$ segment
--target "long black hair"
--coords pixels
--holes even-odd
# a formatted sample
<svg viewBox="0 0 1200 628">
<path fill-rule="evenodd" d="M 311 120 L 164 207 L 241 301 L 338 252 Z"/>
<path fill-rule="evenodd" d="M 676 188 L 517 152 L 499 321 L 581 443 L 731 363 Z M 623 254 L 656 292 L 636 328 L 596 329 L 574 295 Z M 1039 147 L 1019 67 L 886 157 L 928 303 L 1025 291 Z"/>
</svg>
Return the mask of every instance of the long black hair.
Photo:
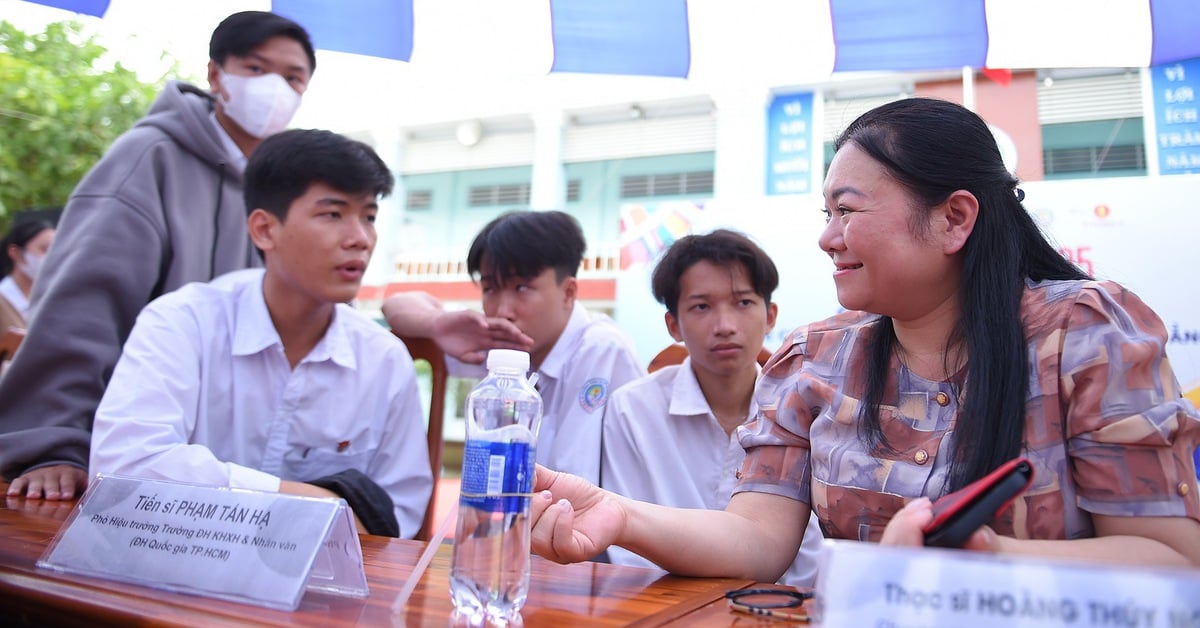
<svg viewBox="0 0 1200 628">
<path fill-rule="evenodd" d="M 947 356 L 956 347 L 964 347 L 969 358 L 965 400 L 954 429 L 955 440 L 947 482 L 950 491 L 981 477 L 1021 452 L 1029 366 L 1019 309 L 1025 280 L 1090 278 L 1055 250 L 1023 207 L 1016 177 L 1007 170 L 990 129 L 979 116 L 957 104 L 934 99 L 910 98 L 883 105 L 860 116 L 836 139 L 835 150 L 851 142 L 874 159 L 913 196 L 915 212 L 927 212 L 958 189 L 972 193 L 980 205 L 974 228 L 963 249 L 963 266 L 958 293 L 960 315 L 946 347 Z M 883 316 L 870 342 L 862 418 L 862 435 L 870 446 L 889 448 L 880 423 L 880 409 L 896 339 L 891 319 Z M 924 224 L 924 215 L 915 214 L 910 229 Z"/>
</svg>

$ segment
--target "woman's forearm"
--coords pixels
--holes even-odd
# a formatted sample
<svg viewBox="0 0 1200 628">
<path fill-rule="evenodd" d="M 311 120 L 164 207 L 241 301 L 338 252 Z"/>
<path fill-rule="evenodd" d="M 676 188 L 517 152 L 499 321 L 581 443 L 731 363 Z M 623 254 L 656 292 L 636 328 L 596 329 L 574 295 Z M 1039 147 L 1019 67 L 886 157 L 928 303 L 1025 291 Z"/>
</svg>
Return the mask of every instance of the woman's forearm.
<svg viewBox="0 0 1200 628">
<path fill-rule="evenodd" d="M 628 499 L 624 505 L 627 514 L 626 525 L 615 543 L 648 558 L 671 573 L 703 577 L 742 577 L 764 582 L 775 582 L 795 559 L 808 519 L 808 507 L 803 503 L 777 496 L 757 493 L 740 493 L 725 511 L 670 508 Z"/>
</svg>

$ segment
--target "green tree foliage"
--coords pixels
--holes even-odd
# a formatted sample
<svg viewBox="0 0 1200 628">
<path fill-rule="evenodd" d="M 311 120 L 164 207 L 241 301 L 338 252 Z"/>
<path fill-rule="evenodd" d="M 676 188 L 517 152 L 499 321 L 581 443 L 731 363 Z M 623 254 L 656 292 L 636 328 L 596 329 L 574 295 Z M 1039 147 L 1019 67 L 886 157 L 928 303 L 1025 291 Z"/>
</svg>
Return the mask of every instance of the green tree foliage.
<svg viewBox="0 0 1200 628">
<path fill-rule="evenodd" d="M 106 59 L 107 50 L 91 36 L 84 36 L 80 23 L 68 21 L 49 24 L 43 33 L 27 34 L 6 21 L 0 21 L 0 232 L 6 230 L 14 212 L 32 208 L 63 205 L 76 184 L 119 134 L 127 130 L 144 114 L 166 77 L 153 84 L 143 83 L 133 71 Z"/>
</svg>

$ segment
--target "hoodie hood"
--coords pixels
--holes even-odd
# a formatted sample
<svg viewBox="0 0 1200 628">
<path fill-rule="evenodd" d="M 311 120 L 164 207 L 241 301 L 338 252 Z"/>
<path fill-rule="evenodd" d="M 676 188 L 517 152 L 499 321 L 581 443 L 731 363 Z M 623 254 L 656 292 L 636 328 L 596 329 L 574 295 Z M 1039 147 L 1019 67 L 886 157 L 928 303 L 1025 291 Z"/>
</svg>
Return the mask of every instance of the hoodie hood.
<svg viewBox="0 0 1200 628">
<path fill-rule="evenodd" d="M 243 181 L 243 172 L 234 165 L 218 133 L 222 133 L 212 120 L 213 100 L 211 94 L 185 82 L 171 80 L 151 105 L 146 115 L 134 127 L 152 127 L 166 134 L 181 147 L 215 168 L 223 168 L 226 178 L 239 183 Z"/>
</svg>

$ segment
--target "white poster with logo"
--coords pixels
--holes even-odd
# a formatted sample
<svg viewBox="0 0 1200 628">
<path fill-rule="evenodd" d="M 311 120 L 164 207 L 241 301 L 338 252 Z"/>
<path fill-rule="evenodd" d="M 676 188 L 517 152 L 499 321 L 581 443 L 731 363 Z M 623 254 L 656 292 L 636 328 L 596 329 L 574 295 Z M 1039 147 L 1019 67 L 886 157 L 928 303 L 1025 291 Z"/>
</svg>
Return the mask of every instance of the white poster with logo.
<svg viewBox="0 0 1200 628">
<path fill-rule="evenodd" d="M 1058 246 L 1062 253 L 1096 278 L 1115 280 L 1134 292 L 1158 314 L 1168 333 L 1167 352 L 1183 389 L 1193 401 L 1200 403 L 1200 291 L 1195 274 L 1200 267 L 1200 245 L 1196 242 L 1200 225 L 1194 200 L 1200 196 L 1200 175 L 1174 176 L 1031 182 L 1022 186 L 1026 193 L 1025 205 Z"/>
</svg>

